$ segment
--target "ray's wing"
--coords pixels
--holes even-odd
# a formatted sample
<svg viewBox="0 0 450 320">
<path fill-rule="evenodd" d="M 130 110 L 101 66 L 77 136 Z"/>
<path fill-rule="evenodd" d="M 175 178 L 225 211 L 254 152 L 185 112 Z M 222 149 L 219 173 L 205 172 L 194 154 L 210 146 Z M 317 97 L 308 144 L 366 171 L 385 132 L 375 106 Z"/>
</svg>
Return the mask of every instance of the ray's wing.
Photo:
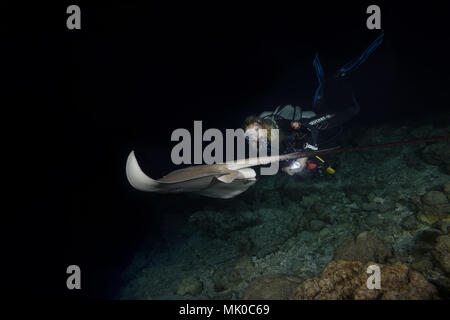
<svg viewBox="0 0 450 320">
<path fill-rule="evenodd" d="M 192 166 L 176 170 L 173 171 L 159 179 L 156 181 L 163 183 L 177 183 L 185 181 L 197 179 L 205 177 L 218 175 L 222 173 L 222 171 L 218 169 L 218 167 L 214 165 L 198 165 L 196 166 Z"/>
<path fill-rule="evenodd" d="M 195 193 L 208 197 L 224 199 L 229 199 L 234 197 L 244 192 L 256 182 L 256 178 L 251 178 L 247 179 L 241 179 L 235 180 L 229 183 L 225 183 L 220 181 L 221 180 L 216 179 L 206 188 Z"/>
<path fill-rule="evenodd" d="M 134 151 L 132 151 L 129 155 L 127 159 L 126 166 L 126 175 L 129 182 L 135 189 L 142 191 L 151 191 L 158 192 L 160 184 L 155 180 L 147 176 L 141 169 L 139 165 L 135 156 Z"/>
<path fill-rule="evenodd" d="M 177 170 L 170 173 L 161 179 L 155 180 L 146 175 L 141 169 L 137 161 L 133 151 L 132 151 L 127 159 L 126 168 L 126 173 L 129 183 L 135 188 L 141 191 L 167 193 L 192 192 L 201 190 L 209 185 L 216 175 L 220 175 L 220 171 L 216 167 L 202 166 L 195 166 Z"/>
</svg>

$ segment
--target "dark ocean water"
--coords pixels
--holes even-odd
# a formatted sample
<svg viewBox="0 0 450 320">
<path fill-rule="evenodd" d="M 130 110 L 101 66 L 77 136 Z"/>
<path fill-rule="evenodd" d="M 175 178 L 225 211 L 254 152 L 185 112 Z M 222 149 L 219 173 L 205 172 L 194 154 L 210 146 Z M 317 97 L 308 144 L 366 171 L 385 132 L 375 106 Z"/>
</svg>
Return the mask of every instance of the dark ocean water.
<svg viewBox="0 0 450 320">
<path fill-rule="evenodd" d="M 12 209 L 5 212 L 6 264 L 12 294 L 57 297 L 144 299 L 191 299 L 242 298 L 250 282 L 265 274 L 282 273 L 305 279 L 320 275 L 345 240 L 367 231 L 385 244 L 391 255 L 382 259 L 385 264 L 399 262 L 417 270 L 445 296 L 448 276 L 437 255 L 435 239 L 446 234 L 444 222 L 427 224 L 418 208 L 429 200 L 440 202 L 448 176 L 448 142 L 431 143 L 329 156 L 325 159 L 336 168 L 336 174 L 321 176 L 312 172 L 293 178 L 283 174 L 260 178 L 251 189 L 232 200 L 211 199 L 189 194 L 161 195 L 140 192 L 130 187 L 125 174 L 125 162 L 130 151 L 134 149 L 144 172 L 156 179 L 176 168 L 170 160 L 171 134 L 177 127 L 192 130 L 194 121 L 202 119 L 204 128 L 239 128 L 246 116 L 289 103 L 310 107 L 316 84 L 312 61 L 317 52 L 327 76 L 358 55 L 375 39 L 379 32 L 365 28 L 366 4 L 274 8 L 269 6 L 216 8 L 199 5 L 172 7 L 150 4 L 145 8 L 135 4 L 82 4 L 82 28 L 79 32 L 66 30 L 66 5 L 36 5 L 27 10 L 9 5 L 1 32 L 6 42 L 4 104 L 6 168 Z M 449 135 L 448 53 L 443 41 L 445 33 L 444 10 L 434 7 L 386 4 L 382 6 L 385 41 L 351 77 L 351 86 L 360 105 L 361 112 L 343 127 L 342 146 L 361 146 Z M 83 270 L 83 291 L 66 291 L 66 267 L 73 263 Z M 31 264 L 38 275 L 31 286 L 27 274 Z M 445 214 L 446 203 L 437 203 Z"/>
</svg>

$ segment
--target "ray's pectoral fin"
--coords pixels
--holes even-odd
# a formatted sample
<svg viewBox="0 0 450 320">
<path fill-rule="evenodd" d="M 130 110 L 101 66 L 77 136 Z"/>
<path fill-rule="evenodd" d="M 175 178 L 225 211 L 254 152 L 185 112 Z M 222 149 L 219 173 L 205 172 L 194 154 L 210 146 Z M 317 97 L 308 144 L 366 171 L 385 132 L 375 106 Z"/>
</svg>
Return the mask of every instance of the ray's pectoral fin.
<svg viewBox="0 0 450 320">
<path fill-rule="evenodd" d="M 239 171 L 231 171 L 230 173 L 223 175 L 219 177 L 217 177 L 218 180 L 225 183 L 230 183 L 234 181 L 239 175 Z"/>
</svg>

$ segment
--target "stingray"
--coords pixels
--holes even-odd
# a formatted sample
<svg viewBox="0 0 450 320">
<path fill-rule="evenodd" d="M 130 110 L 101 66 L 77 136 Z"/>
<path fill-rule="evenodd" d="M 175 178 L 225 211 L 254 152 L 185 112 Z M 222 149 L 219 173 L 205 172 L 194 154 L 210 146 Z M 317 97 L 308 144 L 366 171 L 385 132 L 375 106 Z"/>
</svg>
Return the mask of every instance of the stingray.
<svg viewBox="0 0 450 320">
<path fill-rule="evenodd" d="M 401 141 L 369 146 L 362 146 L 338 149 L 338 147 L 309 152 L 297 152 L 283 155 L 252 158 L 226 162 L 222 164 L 202 165 L 196 165 L 173 171 L 160 179 L 154 180 L 146 175 L 140 168 L 133 151 L 129 154 L 126 165 L 126 173 L 128 180 L 133 187 L 139 190 L 143 191 L 163 193 L 174 193 L 191 192 L 210 197 L 227 199 L 235 197 L 245 191 L 256 182 L 256 172 L 251 167 L 268 164 L 275 162 L 322 154 L 341 153 L 348 152 L 372 150 L 382 148 L 394 147 L 420 143 L 433 142 L 444 140 L 450 140 L 450 136 L 441 136 L 405 141 Z"/>
<path fill-rule="evenodd" d="M 159 179 L 155 180 L 146 175 L 141 169 L 135 156 L 133 150 L 128 157 L 126 165 L 126 173 L 129 183 L 135 188 L 141 191 L 164 193 L 179 193 L 190 192 L 210 197 L 227 199 L 235 197 L 245 191 L 256 182 L 256 172 L 251 167 L 292 159 L 298 158 L 303 154 L 299 152 L 281 155 L 250 158 L 226 162 L 221 164 L 199 165 L 191 166 L 173 171 Z"/>
</svg>

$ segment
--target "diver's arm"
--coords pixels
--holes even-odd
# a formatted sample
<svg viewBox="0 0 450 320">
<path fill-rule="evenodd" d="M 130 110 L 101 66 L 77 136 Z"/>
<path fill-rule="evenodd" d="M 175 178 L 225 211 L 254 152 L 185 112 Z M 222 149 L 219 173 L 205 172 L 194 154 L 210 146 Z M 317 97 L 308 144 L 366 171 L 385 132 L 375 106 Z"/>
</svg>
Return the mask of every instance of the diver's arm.
<svg viewBox="0 0 450 320">
<path fill-rule="evenodd" d="M 308 143 L 305 143 L 304 148 L 307 149 L 316 150 L 318 149 L 317 146 L 319 130 L 315 125 L 311 125 L 308 123 L 303 123 L 302 125 L 308 129 L 311 133 L 312 141 L 312 145 Z"/>
</svg>

